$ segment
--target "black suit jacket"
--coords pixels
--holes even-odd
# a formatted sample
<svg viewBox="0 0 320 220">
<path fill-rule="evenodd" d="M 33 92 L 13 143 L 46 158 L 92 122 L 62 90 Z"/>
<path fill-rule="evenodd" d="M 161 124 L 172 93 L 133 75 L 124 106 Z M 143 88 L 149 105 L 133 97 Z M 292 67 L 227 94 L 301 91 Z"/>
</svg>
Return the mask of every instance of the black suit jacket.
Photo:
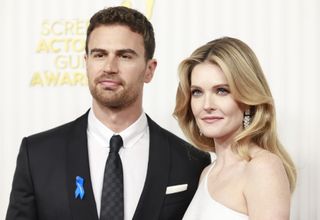
<svg viewBox="0 0 320 220">
<path fill-rule="evenodd" d="M 87 120 L 88 112 L 74 121 L 51 130 L 30 136 L 23 139 L 18 157 L 6 219 L 11 220 L 98 220 L 97 212 L 91 182 L 88 157 L 87 142 Z M 145 183 L 133 219 L 138 220 L 152 220 L 165 219 L 177 220 L 181 219 L 196 190 L 200 174 L 204 167 L 210 163 L 210 158 L 208 154 L 201 152 L 176 136 L 160 127 L 148 117 L 148 123 L 150 131 L 150 144 L 148 168 Z M 83 199 L 75 198 L 76 185 L 75 181 L 76 175 L 84 178 L 84 185 L 85 195 Z M 182 192 L 166 195 L 166 186 L 188 184 L 188 189 Z"/>
</svg>

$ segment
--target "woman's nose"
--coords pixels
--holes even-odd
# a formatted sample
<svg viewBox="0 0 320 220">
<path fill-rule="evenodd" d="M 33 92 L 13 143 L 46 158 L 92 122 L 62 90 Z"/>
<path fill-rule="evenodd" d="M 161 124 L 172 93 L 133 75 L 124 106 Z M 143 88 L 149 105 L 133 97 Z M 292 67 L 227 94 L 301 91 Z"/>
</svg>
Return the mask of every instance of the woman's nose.
<svg viewBox="0 0 320 220">
<path fill-rule="evenodd" d="M 206 111 L 212 111 L 216 109 L 214 97 L 211 95 L 205 95 L 204 99 L 203 108 Z"/>
</svg>

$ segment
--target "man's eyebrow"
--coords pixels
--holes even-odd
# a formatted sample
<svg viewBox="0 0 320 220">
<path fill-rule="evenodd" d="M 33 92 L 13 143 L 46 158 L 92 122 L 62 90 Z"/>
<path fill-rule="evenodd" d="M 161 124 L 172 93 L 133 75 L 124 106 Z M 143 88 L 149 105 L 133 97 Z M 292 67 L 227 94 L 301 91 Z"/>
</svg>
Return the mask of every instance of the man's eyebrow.
<svg viewBox="0 0 320 220">
<path fill-rule="evenodd" d="M 116 54 L 123 54 L 127 53 L 137 56 L 138 55 L 136 51 L 132 49 L 128 48 L 129 49 L 121 49 L 116 51 Z"/>
<path fill-rule="evenodd" d="M 123 54 L 127 53 L 137 56 L 138 54 L 135 50 L 128 48 L 126 49 L 122 49 L 116 50 L 116 54 Z M 101 53 L 106 54 L 108 53 L 107 50 L 99 48 L 94 48 L 90 50 L 90 54 L 97 53 Z"/>
<path fill-rule="evenodd" d="M 107 53 L 107 51 L 103 49 L 98 48 L 94 48 L 90 50 L 90 54 L 97 53 Z"/>
</svg>

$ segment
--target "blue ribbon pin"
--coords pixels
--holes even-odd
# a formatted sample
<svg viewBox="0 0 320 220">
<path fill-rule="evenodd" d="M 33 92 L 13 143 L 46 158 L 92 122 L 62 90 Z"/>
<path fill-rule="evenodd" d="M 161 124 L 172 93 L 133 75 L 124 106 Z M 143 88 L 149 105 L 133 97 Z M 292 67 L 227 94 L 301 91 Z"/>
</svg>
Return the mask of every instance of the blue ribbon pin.
<svg viewBox="0 0 320 220">
<path fill-rule="evenodd" d="M 76 198 L 80 197 L 81 201 L 83 199 L 85 192 L 83 187 L 84 181 L 84 179 L 82 177 L 78 176 L 76 178 L 76 185 L 77 187 L 75 191 L 75 198 Z"/>
</svg>

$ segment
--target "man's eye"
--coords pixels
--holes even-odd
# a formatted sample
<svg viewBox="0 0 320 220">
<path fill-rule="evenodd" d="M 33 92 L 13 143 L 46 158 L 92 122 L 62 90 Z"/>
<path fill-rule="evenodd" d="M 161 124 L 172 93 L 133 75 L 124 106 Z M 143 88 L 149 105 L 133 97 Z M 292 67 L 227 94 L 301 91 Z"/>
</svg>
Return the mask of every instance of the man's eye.
<svg viewBox="0 0 320 220">
<path fill-rule="evenodd" d="M 124 59 L 131 59 L 133 57 L 127 54 L 123 54 L 119 56 Z"/>
<path fill-rule="evenodd" d="M 105 54 L 103 53 L 93 53 L 93 57 L 96 58 L 101 58 L 105 56 Z"/>
</svg>

